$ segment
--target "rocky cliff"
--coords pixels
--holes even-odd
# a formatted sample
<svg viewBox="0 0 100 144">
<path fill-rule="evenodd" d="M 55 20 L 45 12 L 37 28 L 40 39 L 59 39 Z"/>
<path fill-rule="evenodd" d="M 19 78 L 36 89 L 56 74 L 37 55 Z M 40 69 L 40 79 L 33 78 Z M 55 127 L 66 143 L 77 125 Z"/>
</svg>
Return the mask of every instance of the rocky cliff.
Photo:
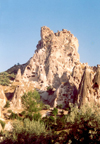
<svg viewBox="0 0 100 144">
<path fill-rule="evenodd" d="M 31 59 L 29 63 L 25 69 L 23 76 L 23 80 L 26 81 L 37 81 L 41 87 L 42 90 L 45 90 L 46 86 L 52 85 L 54 88 L 58 88 L 62 82 L 66 81 L 68 78 L 68 74 L 69 76 L 72 72 L 75 65 L 79 63 L 79 55 L 77 51 L 78 51 L 78 41 L 76 37 L 68 31 L 64 29 L 62 31 L 55 33 L 54 33 L 49 28 L 45 26 L 41 28 L 41 39 L 38 43 L 37 48 L 34 55 Z"/>
<path fill-rule="evenodd" d="M 42 100 L 52 106 L 63 105 L 63 107 L 67 107 L 70 103 L 77 103 L 79 107 L 83 105 L 83 104 L 87 102 L 89 104 L 94 103 L 98 105 L 100 105 L 100 69 L 99 65 L 96 67 L 91 67 L 86 63 L 81 63 L 79 60 L 78 48 L 79 44 L 77 39 L 71 32 L 64 29 L 55 33 L 47 27 L 43 26 L 41 29 L 41 39 L 38 43 L 35 52 L 34 56 L 24 65 L 24 68 L 22 65 L 22 72 L 19 70 L 15 79 L 15 82 L 20 82 L 21 84 L 20 86 L 16 88 L 14 95 L 14 97 L 12 100 L 13 105 L 19 107 L 21 98 L 20 100 L 21 94 L 19 97 L 19 94 L 23 93 L 29 90 L 30 90 L 30 86 L 32 86 L 32 91 L 35 87 L 39 91 Z M 51 86 L 54 90 L 50 93 L 49 94 L 46 87 Z"/>
</svg>

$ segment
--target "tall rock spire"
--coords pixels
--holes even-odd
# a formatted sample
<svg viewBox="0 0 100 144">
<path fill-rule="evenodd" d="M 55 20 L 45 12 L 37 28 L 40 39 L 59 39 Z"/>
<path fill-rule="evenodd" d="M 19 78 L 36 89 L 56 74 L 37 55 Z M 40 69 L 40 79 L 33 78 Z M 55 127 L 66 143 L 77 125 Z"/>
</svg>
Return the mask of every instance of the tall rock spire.
<svg viewBox="0 0 100 144">
<path fill-rule="evenodd" d="M 24 72 L 23 76 L 23 80 L 26 81 L 38 81 L 41 87 L 44 89 L 46 86 L 51 85 L 56 88 L 61 84 L 63 74 L 67 72 L 69 74 L 71 73 L 76 62 L 79 62 L 79 55 L 77 51 L 78 51 L 78 46 L 79 46 L 77 38 L 72 34 L 68 31 L 64 29 L 62 31 L 55 33 L 45 26 L 44 25 L 41 29 L 41 39 L 38 43 L 37 48 L 34 55 L 31 59 Z"/>
</svg>

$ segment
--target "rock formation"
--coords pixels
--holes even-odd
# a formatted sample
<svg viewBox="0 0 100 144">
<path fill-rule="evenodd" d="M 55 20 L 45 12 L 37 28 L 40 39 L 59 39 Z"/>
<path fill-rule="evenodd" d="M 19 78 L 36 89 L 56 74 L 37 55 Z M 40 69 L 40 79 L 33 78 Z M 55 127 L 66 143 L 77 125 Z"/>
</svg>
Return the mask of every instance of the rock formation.
<svg viewBox="0 0 100 144">
<path fill-rule="evenodd" d="M 88 102 L 89 100 L 90 102 L 91 96 L 90 94 L 91 90 L 91 85 L 92 81 L 91 76 L 90 69 L 86 67 L 86 68 L 82 77 L 79 87 L 78 99 L 77 100 L 79 104 L 79 106 L 82 106 L 85 102 L 86 104 L 86 98 Z"/>
<path fill-rule="evenodd" d="M 16 76 L 15 80 L 16 82 L 20 82 L 21 80 L 21 70 L 19 69 Z"/>
<path fill-rule="evenodd" d="M 2 86 L 0 84 L 0 117 L 2 117 L 2 108 L 5 106 L 6 102 L 6 97 L 3 90 Z"/>
<path fill-rule="evenodd" d="M 18 109 L 16 108 L 21 109 L 22 107 L 21 98 L 23 95 L 23 94 L 28 92 L 29 91 L 34 91 L 34 86 L 38 86 L 31 82 L 26 83 L 28 82 L 24 83 L 23 81 L 23 83 L 21 82 L 19 83 L 18 84 L 15 89 L 13 96 L 13 98 L 11 100 L 11 107 L 14 108 Z"/>
<path fill-rule="evenodd" d="M 14 107 L 19 109 L 22 108 L 21 98 L 25 91 L 23 88 L 23 86 L 17 86 L 15 90 L 14 95 L 12 101 L 13 108 Z"/>
<path fill-rule="evenodd" d="M 92 102 L 99 105 L 100 107 L 100 67 L 91 67 L 86 63 L 81 63 L 79 60 L 78 48 L 79 44 L 77 39 L 71 32 L 64 29 L 62 31 L 55 33 L 45 26 L 44 25 L 41 29 L 41 40 L 37 43 L 37 48 L 33 57 L 21 68 L 23 68 L 22 77 L 20 70 L 19 70 L 17 75 L 15 81 L 21 81 L 22 85 L 26 83 L 27 86 L 33 84 L 35 89 L 36 87 L 39 92 L 42 100 L 52 106 L 63 105 L 63 107 L 65 107 L 69 105 L 69 103 L 77 103 L 79 107 L 83 105 L 85 103 L 91 104 Z M 12 101 L 15 106 L 20 107 L 21 103 L 20 102 L 20 98 L 24 91 L 25 92 L 26 92 L 25 87 L 17 87 L 15 91 L 14 97 Z M 55 92 L 51 94 L 48 94 L 47 89 L 48 86 L 53 86 L 51 87 L 55 88 Z M 23 91 L 22 93 L 20 92 Z"/>
<path fill-rule="evenodd" d="M 79 55 L 77 51 L 78 51 L 78 42 L 77 38 L 68 31 L 64 29 L 60 32 L 54 33 L 47 27 L 45 26 L 41 28 L 41 39 L 38 43 L 37 48 L 34 55 L 31 59 L 29 63 L 26 67 L 23 76 L 23 80 L 26 81 L 38 81 L 39 85 L 41 86 L 44 91 L 47 85 L 48 86 L 50 85 L 54 87 L 54 88 L 58 88 L 61 83 L 61 82 L 66 81 L 67 77 L 67 75 L 69 75 L 71 74 L 73 69 L 77 62 L 78 64 L 79 62 Z"/>
</svg>

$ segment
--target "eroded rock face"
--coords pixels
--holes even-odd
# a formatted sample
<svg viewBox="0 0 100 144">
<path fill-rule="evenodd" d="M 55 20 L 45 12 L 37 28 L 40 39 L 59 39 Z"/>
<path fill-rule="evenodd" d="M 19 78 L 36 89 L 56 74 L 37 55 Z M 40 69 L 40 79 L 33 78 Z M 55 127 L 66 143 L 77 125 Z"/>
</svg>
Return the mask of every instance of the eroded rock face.
<svg viewBox="0 0 100 144">
<path fill-rule="evenodd" d="M 3 90 L 2 86 L 0 84 L 0 107 L 4 108 L 3 107 L 5 106 L 6 102 L 6 97 Z"/>
<path fill-rule="evenodd" d="M 71 103 L 77 103 L 79 107 L 83 105 L 84 103 L 88 102 L 88 104 L 94 103 L 99 105 L 100 107 L 100 67 L 89 67 L 87 63 L 83 63 L 79 62 L 78 46 L 79 46 L 77 38 L 70 32 L 64 29 L 62 31 L 55 33 L 45 26 L 44 25 L 41 29 L 41 40 L 37 43 L 37 48 L 33 57 L 27 62 L 26 67 L 27 68 L 23 67 L 25 69 L 22 76 L 20 70 L 18 72 L 18 77 L 17 75 L 15 81 L 20 81 L 25 84 L 26 82 L 27 87 L 31 87 L 32 83 L 36 89 L 37 88 L 41 90 L 40 95 L 42 99 L 42 100 L 46 102 L 52 106 L 56 106 L 61 104 L 64 107 L 68 106 L 70 102 Z M 21 101 L 20 103 L 21 96 L 26 89 L 24 88 L 26 87 L 17 87 L 15 91 L 14 97 L 13 100 L 14 106 L 19 107 L 21 106 Z M 56 89 L 54 93 L 55 94 L 49 95 L 46 90 L 48 86 L 51 86 Z"/>
<path fill-rule="evenodd" d="M 21 83 L 23 82 L 19 83 L 15 89 L 12 100 L 11 101 L 11 106 L 12 108 L 21 109 L 23 108 L 21 100 L 21 98 L 24 94 L 25 93 L 30 92 L 28 91 L 33 91 L 34 90 L 34 86 L 37 86 L 35 84 L 31 82 L 29 82 L 23 83 L 25 82 Z"/>
<path fill-rule="evenodd" d="M 56 107 L 58 105 L 62 105 L 62 107 L 66 107 L 70 104 L 68 103 L 74 103 L 77 95 L 77 89 L 75 85 L 73 84 L 75 83 L 70 83 L 70 81 L 68 81 L 65 83 L 60 85 L 58 89 L 56 91 L 54 95 L 56 95 L 56 97 L 54 101 L 54 107 Z"/>
<path fill-rule="evenodd" d="M 5 106 L 6 102 L 6 97 L 3 90 L 2 86 L 0 84 L 0 117 L 2 117 L 2 108 Z"/>
<path fill-rule="evenodd" d="M 86 67 L 86 68 L 83 75 L 79 86 L 78 95 L 77 101 L 79 106 L 80 107 L 86 103 L 88 103 L 88 105 L 95 104 L 99 106 L 100 106 L 100 67 L 97 67 L 96 71 L 95 71 L 89 67 Z"/>
<path fill-rule="evenodd" d="M 87 102 L 85 101 L 92 101 L 90 100 L 91 98 L 91 82 L 92 84 L 91 72 L 89 68 L 86 68 L 82 77 L 81 82 L 79 86 L 79 90 L 77 102 L 78 102 L 79 106 L 81 106 L 85 103 Z"/>
<path fill-rule="evenodd" d="M 26 81 L 38 81 L 39 85 L 41 86 L 44 91 L 46 87 L 46 86 L 50 85 L 54 87 L 54 88 L 58 88 L 62 82 L 67 80 L 67 75 L 70 75 L 70 72 L 71 74 L 76 62 L 79 62 L 79 55 L 77 51 L 78 51 L 78 41 L 76 37 L 68 31 L 64 29 L 60 32 L 54 33 L 47 27 L 45 26 L 41 28 L 41 39 L 38 43 L 37 48 L 34 55 L 31 59 L 29 63 L 25 69 L 23 76 L 23 80 Z"/>
<path fill-rule="evenodd" d="M 21 70 L 19 69 L 16 76 L 15 80 L 16 82 L 20 82 L 21 80 Z"/>
<path fill-rule="evenodd" d="M 12 101 L 12 106 L 16 108 L 21 109 L 22 107 L 21 98 L 25 91 L 23 86 L 17 86 L 15 90 L 14 95 Z"/>
</svg>

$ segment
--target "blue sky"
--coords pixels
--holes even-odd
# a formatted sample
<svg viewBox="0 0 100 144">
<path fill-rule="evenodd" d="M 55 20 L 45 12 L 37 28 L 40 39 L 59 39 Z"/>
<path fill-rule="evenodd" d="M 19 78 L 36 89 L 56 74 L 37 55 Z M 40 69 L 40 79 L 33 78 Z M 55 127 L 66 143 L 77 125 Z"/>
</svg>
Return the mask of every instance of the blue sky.
<svg viewBox="0 0 100 144">
<path fill-rule="evenodd" d="M 63 29 L 67 29 L 68 30 L 78 38 L 79 44 L 79 49 L 78 51 L 80 55 L 80 60 L 83 64 L 83 62 L 88 62 L 89 65 L 93 66 L 99 64 L 100 64 L 100 0 L 0 0 L 0 72 L 4 71 L 16 64 L 18 63 L 22 64 L 28 61 L 33 55 L 37 44 L 40 39 L 40 30 L 41 26 L 46 26 L 48 27 L 55 32 L 60 31 Z"/>
</svg>

